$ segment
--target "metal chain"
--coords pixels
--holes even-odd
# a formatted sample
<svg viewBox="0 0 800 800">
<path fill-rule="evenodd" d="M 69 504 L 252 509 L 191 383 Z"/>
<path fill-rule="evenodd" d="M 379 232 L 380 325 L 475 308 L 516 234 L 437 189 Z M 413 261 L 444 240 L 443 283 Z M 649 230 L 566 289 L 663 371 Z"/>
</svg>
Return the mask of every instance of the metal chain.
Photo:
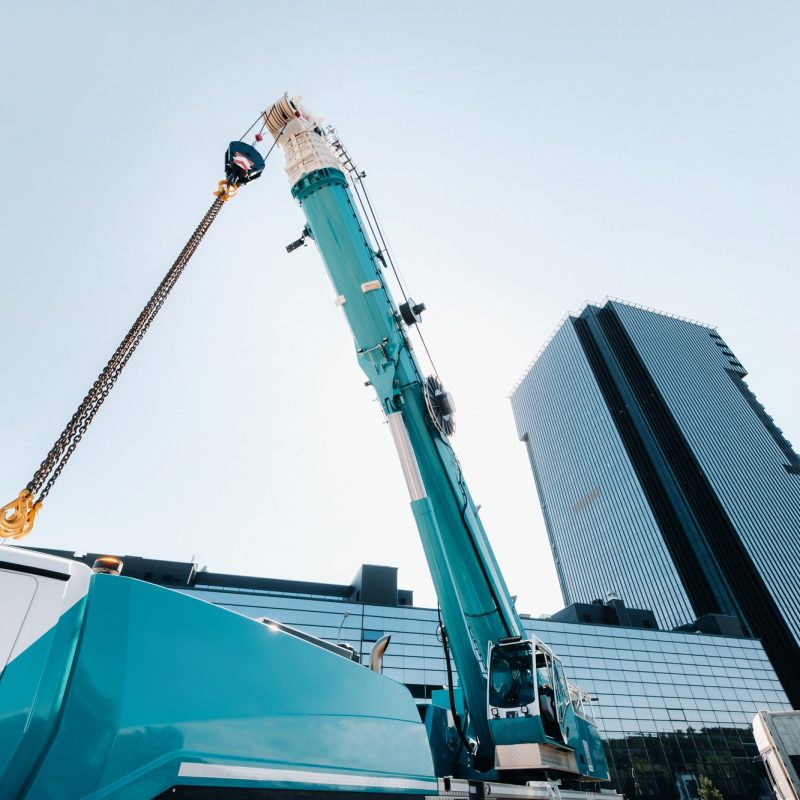
<svg viewBox="0 0 800 800">
<path fill-rule="evenodd" d="M 127 363 L 138 346 L 227 198 L 223 195 L 216 198 L 175 261 L 92 386 L 26 487 L 32 496 L 40 492 L 35 503 L 40 504 L 46 497 Z"/>
</svg>

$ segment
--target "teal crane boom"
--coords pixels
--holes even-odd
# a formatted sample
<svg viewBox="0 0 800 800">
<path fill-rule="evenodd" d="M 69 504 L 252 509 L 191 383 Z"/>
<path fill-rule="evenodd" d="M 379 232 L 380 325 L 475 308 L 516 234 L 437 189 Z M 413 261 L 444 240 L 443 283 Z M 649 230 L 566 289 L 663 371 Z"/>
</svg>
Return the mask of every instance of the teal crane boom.
<svg viewBox="0 0 800 800">
<path fill-rule="evenodd" d="M 342 309 L 353 334 L 359 364 L 375 390 L 396 445 L 411 499 L 411 505 L 439 600 L 445 628 L 469 709 L 485 706 L 486 685 L 482 667 L 488 663 L 488 642 L 525 635 L 448 438 L 436 428 L 426 407 L 426 380 L 411 348 L 407 330 L 385 280 L 379 255 L 371 244 L 342 165 L 319 132 L 317 122 L 286 97 L 267 112 L 269 126 L 288 156 L 290 176 L 297 171 L 293 159 L 304 154 L 303 173 L 292 185 L 292 193 L 303 208 L 307 221 L 305 232 L 317 244 Z M 471 720 L 479 743 L 491 743 L 486 716 L 479 713 Z"/>
<path fill-rule="evenodd" d="M 544 742 L 566 765 L 575 743 L 570 741 L 569 719 L 574 720 L 576 710 L 558 661 L 541 643 L 529 641 L 494 555 L 451 444 L 453 403 L 436 376 L 425 377 L 412 349 L 408 334 L 423 309 L 409 300 L 398 308 L 385 281 L 385 255 L 371 240 L 346 173 L 358 175 L 340 144 L 334 147 L 316 119 L 297 100 L 283 96 L 264 115 L 266 125 L 285 154 L 292 193 L 306 215 L 303 237 L 314 239 L 354 338 L 357 360 L 376 394 L 397 448 L 413 511 L 440 605 L 446 639 L 456 665 L 466 714 L 461 722 L 451 695 L 452 713 L 472 770 L 541 767 L 541 751 L 523 753 L 520 747 Z M 605 777 L 605 767 L 582 770 L 576 766 L 563 768 L 597 778 Z M 542 708 L 550 691 L 552 720 L 548 731 Z M 591 744 L 596 758 L 589 763 L 604 761 L 598 739 Z M 537 675 L 542 691 L 536 692 Z"/>
</svg>

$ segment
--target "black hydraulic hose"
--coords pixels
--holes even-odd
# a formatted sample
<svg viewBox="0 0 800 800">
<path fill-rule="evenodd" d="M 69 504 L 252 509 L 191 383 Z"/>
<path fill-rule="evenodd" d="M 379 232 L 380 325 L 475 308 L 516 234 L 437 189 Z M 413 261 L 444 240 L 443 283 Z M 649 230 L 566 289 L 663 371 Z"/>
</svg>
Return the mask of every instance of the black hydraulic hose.
<svg viewBox="0 0 800 800">
<path fill-rule="evenodd" d="M 470 751 L 469 743 L 466 737 L 461 724 L 461 720 L 456 708 L 454 692 L 452 667 L 446 630 L 442 622 L 441 613 L 441 609 L 437 605 L 437 612 L 445 657 L 448 682 L 448 692 L 451 711 L 456 729 L 462 746 L 466 747 L 467 751 Z"/>
</svg>

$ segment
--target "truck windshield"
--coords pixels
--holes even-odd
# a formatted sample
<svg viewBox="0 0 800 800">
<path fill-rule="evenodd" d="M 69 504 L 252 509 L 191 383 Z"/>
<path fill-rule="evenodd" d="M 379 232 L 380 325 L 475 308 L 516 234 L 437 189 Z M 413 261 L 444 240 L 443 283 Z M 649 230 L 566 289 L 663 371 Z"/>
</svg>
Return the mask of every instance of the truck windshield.
<svg viewBox="0 0 800 800">
<path fill-rule="evenodd" d="M 490 664 L 489 701 L 491 706 L 501 708 L 514 708 L 533 703 L 535 698 L 532 649 L 529 642 L 520 642 L 512 645 L 496 646 L 492 649 Z"/>
</svg>

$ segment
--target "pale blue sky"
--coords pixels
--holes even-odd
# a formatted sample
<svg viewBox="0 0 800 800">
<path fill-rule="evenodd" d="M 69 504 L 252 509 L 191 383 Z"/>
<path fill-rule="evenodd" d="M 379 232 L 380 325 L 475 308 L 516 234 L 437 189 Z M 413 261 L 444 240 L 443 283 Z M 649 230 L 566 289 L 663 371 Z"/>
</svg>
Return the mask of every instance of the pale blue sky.
<svg viewBox="0 0 800 800">
<path fill-rule="evenodd" d="M 0 472 L 3 502 L 22 488 L 209 204 L 226 145 L 284 90 L 302 95 L 308 107 L 334 124 L 370 181 L 371 192 L 414 297 L 427 303 L 426 337 L 458 406 L 457 452 L 520 610 L 537 614 L 560 608 L 560 597 L 524 448 L 517 442 L 507 392 L 564 313 L 610 294 L 716 325 L 750 373 L 750 384 L 791 440 L 800 441 L 798 338 L 800 6 L 787 2 L 560 2 L 505 3 L 137 2 L 2 4 L 3 144 L 7 178 L 0 209 L 4 297 L 0 336 L 5 374 Z M 363 561 L 400 566 L 400 582 L 426 604 L 434 600 L 391 442 L 355 362 L 350 338 L 315 250 L 283 251 L 304 225 L 277 157 L 262 178 L 226 207 L 56 486 L 28 544 L 197 560 L 215 570 L 347 582 Z"/>
</svg>

